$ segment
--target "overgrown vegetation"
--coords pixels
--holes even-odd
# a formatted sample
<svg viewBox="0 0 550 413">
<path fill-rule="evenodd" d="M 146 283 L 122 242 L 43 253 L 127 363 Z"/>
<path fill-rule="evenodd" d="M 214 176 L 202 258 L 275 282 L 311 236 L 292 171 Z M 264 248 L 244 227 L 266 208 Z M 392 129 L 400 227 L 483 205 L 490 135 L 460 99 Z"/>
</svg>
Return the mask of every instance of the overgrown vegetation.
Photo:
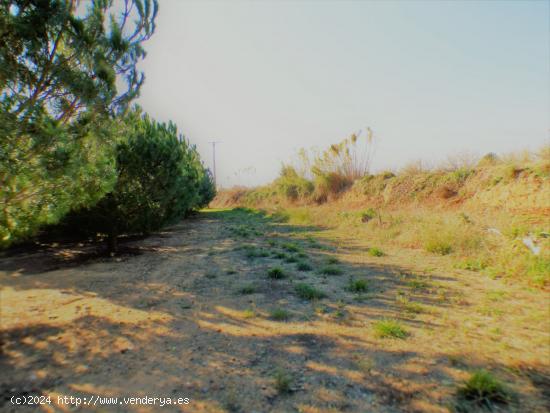
<svg viewBox="0 0 550 413">
<path fill-rule="evenodd" d="M 422 250 L 429 254 L 445 257 L 456 268 L 479 272 L 484 276 L 521 279 L 538 288 L 550 285 L 550 229 L 544 217 L 550 206 L 550 149 L 542 148 L 539 152 L 497 156 L 491 153 L 478 161 L 475 157 L 461 156 L 450 158 L 441 166 L 429 168 L 422 164 L 406 168 L 396 173 L 384 171 L 375 175 L 368 174 L 354 181 L 353 185 L 340 195 L 338 202 L 317 206 L 314 196 L 300 200 L 305 205 L 285 204 L 285 199 L 268 193 L 267 187 L 249 190 L 240 194 L 237 203 L 267 207 L 277 203 L 275 214 L 291 224 L 335 228 L 351 233 L 376 247 L 365 250 L 367 254 L 383 257 L 383 250 L 396 247 Z M 267 197 L 252 197 L 254 192 L 261 192 Z M 216 202 L 223 202 L 227 194 L 221 194 Z M 311 241 L 309 246 L 321 246 L 317 241 Z M 534 245 L 536 252 L 526 245 Z"/>
</svg>

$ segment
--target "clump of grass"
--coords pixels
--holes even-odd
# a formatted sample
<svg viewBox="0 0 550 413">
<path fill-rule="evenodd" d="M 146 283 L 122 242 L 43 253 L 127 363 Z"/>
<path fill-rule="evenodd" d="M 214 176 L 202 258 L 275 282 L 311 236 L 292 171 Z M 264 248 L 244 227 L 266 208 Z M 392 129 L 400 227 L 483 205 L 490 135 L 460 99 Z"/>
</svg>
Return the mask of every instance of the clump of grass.
<svg viewBox="0 0 550 413">
<path fill-rule="evenodd" d="M 378 214 L 376 210 L 372 208 L 369 208 L 368 210 L 361 212 L 360 217 L 361 215 L 361 221 L 363 222 L 367 222 L 375 218 Z"/>
<path fill-rule="evenodd" d="M 428 239 L 424 244 L 424 249 L 428 252 L 440 255 L 449 255 L 452 251 L 452 245 L 447 241 L 440 239 Z"/>
<path fill-rule="evenodd" d="M 338 258 L 337 258 L 333 256 L 329 256 L 325 258 L 325 260 L 326 264 L 330 264 L 328 265 L 334 264 L 338 264 L 339 262 Z"/>
<path fill-rule="evenodd" d="M 424 306 L 419 303 L 411 301 L 406 297 L 402 295 L 398 295 L 396 299 L 397 303 L 402 307 L 404 311 L 410 314 L 420 314 L 424 312 L 425 312 L 425 310 Z"/>
<path fill-rule="evenodd" d="M 256 312 L 252 309 L 247 309 L 242 312 L 242 314 L 243 318 L 248 319 L 256 317 Z"/>
<path fill-rule="evenodd" d="M 408 281 L 407 282 L 407 286 L 411 288 L 413 290 L 425 290 L 429 288 L 430 284 L 426 281 L 423 280 L 419 278 L 415 278 Z"/>
<path fill-rule="evenodd" d="M 279 308 L 274 310 L 270 313 L 270 318 L 277 321 L 287 321 L 290 317 L 290 313 L 283 309 Z"/>
<path fill-rule="evenodd" d="M 233 275 L 237 273 L 237 271 L 236 270 L 231 268 L 231 269 L 226 270 L 226 274 L 229 275 Z"/>
<path fill-rule="evenodd" d="M 286 275 L 281 267 L 274 267 L 268 270 L 268 277 L 272 279 L 282 279 L 286 277 Z"/>
<path fill-rule="evenodd" d="M 297 264 L 297 270 L 302 271 L 310 271 L 314 268 L 308 262 L 304 261 L 299 261 Z"/>
<path fill-rule="evenodd" d="M 289 255 L 283 252 L 276 252 L 273 256 L 278 259 L 286 259 L 288 256 Z"/>
<path fill-rule="evenodd" d="M 308 284 L 304 283 L 299 283 L 295 285 L 295 291 L 297 295 L 301 298 L 309 300 L 320 299 L 326 297 L 326 295 L 324 292 L 319 290 Z"/>
<path fill-rule="evenodd" d="M 277 369 L 274 375 L 275 387 L 279 394 L 286 394 L 292 392 L 292 385 L 293 379 L 288 373 L 281 369 Z"/>
<path fill-rule="evenodd" d="M 511 393 L 504 384 L 495 377 L 489 372 L 485 370 L 479 370 L 474 372 L 466 382 L 457 391 L 457 395 L 459 399 L 468 401 L 480 407 L 485 407 L 491 409 L 493 404 L 508 404 L 511 399 Z"/>
<path fill-rule="evenodd" d="M 487 264 L 486 260 L 479 258 L 475 259 L 467 259 L 457 264 L 456 267 L 462 269 L 473 271 L 481 271 L 487 268 L 488 264 Z"/>
<path fill-rule="evenodd" d="M 376 247 L 371 247 L 367 251 L 370 256 L 377 257 L 381 257 L 385 255 L 385 253 L 380 249 Z"/>
<path fill-rule="evenodd" d="M 390 338 L 403 339 L 408 338 L 409 334 L 402 326 L 397 320 L 387 319 L 382 320 L 378 321 L 374 324 L 374 330 L 377 337 L 382 338 Z"/>
<path fill-rule="evenodd" d="M 350 279 L 348 286 L 348 290 L 352 292 L 357 293 L 366 292 L 368 289 L 368 283 L 366 280 L 362 279 L 354 280 L 355 279 Z"/>
<path fill-rule="evenodd" d="M 290 263 L 295 263 L 299 261 L 297 257 L 293 255 L 289 255 L 291 256 L 287 256 L 287 259 L 286 257 L 285 262 Z"/>
<path fill-rule="evenodd" d="M 325 265 L 327 266 L 323 266 L 319 271 L 321 274 L 328 275 L 340 275 L 342 274 L 342 270 L 339 268 L 333 265 Z"/>
<path fill-rule="evenodd" d="M 299 246 L 293 243 L 284 243 L 283 245 L 282 243 L 282 248 L 289 252 L 299 252 L 300 250 Z"/>
<path fill-rule="evenodd" d="M 310 248 L 321 249 L 322 247 L 322 245 L 318 241 L 313 238 L 308 238 L 308 241 Z"/>
<path fill-rule="evenodd" d="M 253 285 L 251 283 L 240 288 L 239 291 L 241 294 L 246 295 L 254 294 L 256 291 L 256 287 Z"/>
</svg>

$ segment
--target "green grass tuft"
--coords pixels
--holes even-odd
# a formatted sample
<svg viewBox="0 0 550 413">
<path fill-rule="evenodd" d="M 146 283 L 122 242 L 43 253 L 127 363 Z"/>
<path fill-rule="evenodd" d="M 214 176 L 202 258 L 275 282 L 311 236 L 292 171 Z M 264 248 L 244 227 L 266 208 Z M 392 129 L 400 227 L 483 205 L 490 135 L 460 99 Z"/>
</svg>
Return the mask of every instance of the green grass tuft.
<svg viewBox="0 0 550 413">
<path fill-rule="evenodd" d="M 320 299 L 326 297 L 325 293 L 307 284 L 303 283 L 299 283 L 295 285 L 295 291 L 297 295 L 301 298 L 309 300 Z"/>
<path fill-rule="evenodd" d="M 279 308 L 274 310 L 270 313 L 270 318 L 277 321 L 285 321 L 289 320 L 290 316 L 290 313 L 283 309 Z"/>
<path fill-rule="evenodd" d="M 333 256 L 327 256 L 325 260 L 326 264 L 338 264 L 339 262 L 338 258 L 337 258 Z"/>
<path fill-rule="evenodd" d="M 268 270 L 268 277 L 272 279 L 282 279 L 286 277 L 286 275 L 281 267 L 274 267 Z"/>
<path fill-rule="evenodd" d="M 284 243 L 283 245 L 282 243 L 282 248 L 289 252 L 299 252 L 300 250 L 299 246 L 293 243 Z"/>
<path fill-rule="evenodd" d="M 459 399 L 468 401 L 480 407 L 485 407 L 491 409 L 493 404 L 508 404 L 511 399 L 511 394 L 507 387 L 489 372 L 485 370 L 479 370 L 474 372 L 466 382 L 458 389 L 457 394 Z"/>
<path fill-rule="evenodd" d="M 429 239 L 424 244 L 424 249 L 429 252 L 440 255 L 447 255 L 452 252 L 452 248 L 451 244 L 446 241 L 439 239 Z"/>
<path fill-rule="evenodd" d="M 248 295 L 253 294 L 256 292 L 256 289 L 254 285 L 250 284 L 244 286 L 239 289 L 239 292 L 244 295 Z"/>
<path fill-rule="evenodd" d="M 378 321 L 374 324 L 374 330 L 377 337 L 382 338 L 392 338 L 403 339 L 408 338 L 409 334 L 402 326 L 397 320 L 386 319 Z"/>
<path fill-rule="evenodd" d="M 325 265 L 327 266 L 323 266 L 319 271 L 321 274 L 328 275 L 340 275 L 342 274 L 342 270 L 340 268 L 336 267 L 333 265 Z"/>
<path fill-rule="evenodd" d="M 303 261 L 301 261 L 297 263 L 297 270 L 302 271 L 310 271 L 313 269 L 312 265 L 307 262 Z"/>
<path fill-rule="evenodd" d="M 385 255 L 385 253 L 380 249 L 376 247 L 372 247 L 368 249 L 368 253 L 370 256 L 377 257 L 381 257 Z"/>
<path fill-rule="evenodd" d="M 274 377 L 275 383 L 275 387 L 279 394 L 286 394 L 292 392 L 292 385 L 293 379 L 288 373 L 281 369 L 279 369 L 275 372 Z"/>
<path fill-rule="evenodd" d="M 356 280 L 350 279 L 348 286 L 348 290 L 355 293 L 366 292 L 368 289 L 368 283 L 366 280 L 362 279 Z"/>
</svg>

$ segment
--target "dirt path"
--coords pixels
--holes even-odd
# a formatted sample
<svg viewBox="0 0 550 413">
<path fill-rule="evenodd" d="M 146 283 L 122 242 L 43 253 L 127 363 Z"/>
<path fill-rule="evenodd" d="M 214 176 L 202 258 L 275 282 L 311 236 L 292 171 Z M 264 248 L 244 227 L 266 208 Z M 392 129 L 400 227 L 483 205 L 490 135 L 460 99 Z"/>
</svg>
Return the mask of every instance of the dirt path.
<svg viewBox="0 0 550 413">
<path fill-rule="evenodd" d="M 83 249 L 58 247 L 52 251 L 23 252 L 0 259 L 2 354 L 0 365 L 0 411 L 30 411 L 10 404 L 11 395 L 50 394 L 53 404 L 42 406 L 43 411 L 75 411 L 74 407 L 57 404 L 59 395 L 86 397 L 150 397 L 190 398 L 190 404 L 162 408 L 150 405 L 80 406 L 85 411 L 283 412 L 444 412 L 456 407 L 455 391 L 476 367 L 488 369 L 509 385 L 515 396 L 509 406 L 494 406 L 497 411 L 542 412 L 549 408 L 549 371 L 548 296 L 542 292 L 483 278 L 479 274 L 448 269 L 444 260 L 412 251 L 389 251 L 385 257 L 369 257 L 361 241 L 318 228 L 292 227 L 249 211 L 204 212 L 162 233 L 124 244 L 134 253 L 112 258 L 97 258 L 79 265 L 70 265 Z M 404 339 L 383 338 L 376 335 L 375 322 L 387 318 L 399 320 L 407 335 Z M 296 285 L 303 282 L 326 293 L 325 299 L 309 301 L 296 295 Z M 350 280 L 366 279 L 366 291 L 350 292 Z M 269 279 L 268 269 L 279 266 L 286 278 Z M 295 261 L 306 262 L 313 270 L 300 272 Z"/>
</svg>

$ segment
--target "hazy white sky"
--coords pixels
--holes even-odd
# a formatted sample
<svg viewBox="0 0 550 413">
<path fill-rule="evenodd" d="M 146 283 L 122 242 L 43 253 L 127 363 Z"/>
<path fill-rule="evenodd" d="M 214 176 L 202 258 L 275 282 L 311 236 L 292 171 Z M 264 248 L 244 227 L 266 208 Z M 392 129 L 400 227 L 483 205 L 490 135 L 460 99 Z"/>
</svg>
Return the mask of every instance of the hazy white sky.
<svg viewBox="0 0 550 413">
<path fill-rule="evenodd" d="M 147 77 L 138 103 L 159 121 L 173 120 L 184 134 L 197 146 L 207 164 L 211 166 L 211 140 L 221 141 L 217 148 L 218 183 L 223 186 L 266 183 L 276 176 L 283 161 L 289 160 L 300 147 L 325 147 L 366 126 L 373 129 L 378 142 L 373 169 L 396 168 L 416 158 L 438 160 L 458 151 L 478 153 L 501 152 L 538 147 L 549 142 L 550 116 L 550 9 L 548 1 L 460 1 L 447 2 L 425 1 L 260 1 L 191 1 L 161 0 L 156 33 L 146 45 L 148 56 L 141 66 Z"/>
</svg>

